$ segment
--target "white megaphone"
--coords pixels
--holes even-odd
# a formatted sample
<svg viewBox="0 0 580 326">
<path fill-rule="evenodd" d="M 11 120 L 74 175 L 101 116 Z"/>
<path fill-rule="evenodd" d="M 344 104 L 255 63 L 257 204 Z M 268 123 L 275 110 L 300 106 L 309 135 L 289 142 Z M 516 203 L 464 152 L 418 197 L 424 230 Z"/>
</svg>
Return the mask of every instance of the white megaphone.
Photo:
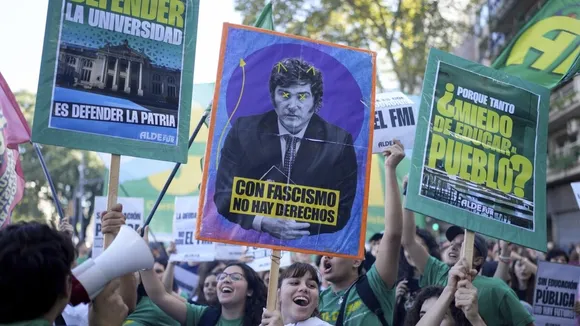
<svg viewBox="0 0 580 326">
<path fill-rule="evenodd" d="M 115 239 L 107 249 L 95 259 L 89 259 L 79 266 L 72 270 L 73 277 L 72 284 L 72 292 L 70 302 L 73 306 L 83 303 L 88 303 L 95 298 L 109 281 L 126 274 L 148 268 L 152 268 L 154 264 L 154 258 L 148 244 L 144 240 L 133 228 L 123 225 Z"/>
</svg>

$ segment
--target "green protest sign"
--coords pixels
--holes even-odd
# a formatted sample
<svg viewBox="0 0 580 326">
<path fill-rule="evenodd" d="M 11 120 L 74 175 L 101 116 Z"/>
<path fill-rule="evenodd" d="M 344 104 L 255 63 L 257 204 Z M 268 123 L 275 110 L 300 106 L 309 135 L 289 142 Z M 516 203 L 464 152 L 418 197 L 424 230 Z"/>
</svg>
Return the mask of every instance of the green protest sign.
<svg viewBox="0 0 580 326">
<path fill-rule="evenodd" d="M 425 75 L 409 183 L 407 208 L 488 236 L 507 240 L 524 246 L 546 251 L 546 157 L 549 90 L 540 86 L 432 48 Z"/>
<path fill-rule="evenodd" d="M 109 1 L 55 0 L 49 2 L 47 21 L 32 137 L 33 142 L 93 151 L 183 163 L 187 161 L 190 114 L 199 7 L 199 0 L 134 1 Z"/>
</svg>

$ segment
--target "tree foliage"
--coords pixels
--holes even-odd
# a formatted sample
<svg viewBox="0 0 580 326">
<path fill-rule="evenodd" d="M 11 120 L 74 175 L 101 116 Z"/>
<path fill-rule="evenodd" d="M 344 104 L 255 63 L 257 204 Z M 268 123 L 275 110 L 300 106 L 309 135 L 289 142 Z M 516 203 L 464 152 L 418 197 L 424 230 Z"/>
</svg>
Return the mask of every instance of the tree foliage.
<svg viewBox="0 0 580 326">
<path fill-rule="evenodd" d="M 103 185 L 104 167 L 99 158 L 94 153 L 54 146 L 42 146 L 41 151 L 58 194 L 59 200 L 67 216 L 72 217 L 71 221 L 79 238 L 83 239 L 92 213 L 91 204 L 95 196 L 103 193 Z M 51 222 L 58 222 L 58 215 L 53 200 L 53 196 L 37 155 L 32 144 L 24 144 L 20 146 L 21 162 L 26 183 L 24 197 L 13 213 L 13 220 L 42 220 L 47 219 Z M 19 91 L 14 94 L 28 123 L 32 125 L 35 105 L 36 95 L 27 91 Z M 84 161 L 84 175 L 86 182 L 82 196 L 79 190 L 80 165 Z M 84 198 L 84 202 L 79 201 L 78 198 Z"/>
<path fill-rule="evenodd" d="M 378 65 L 388 69 L 378 69 L 379 73 L 391 72 L 395 75 L 403 92 L 411 94 L 419 93 L 429 50 L 432 46 L 445 51 L 451 51 L 468 29 L 468 13 L 472 11 L 477 0 L 321 0 L 286 0 L 274 2 L 274 27 L 279 31 L 361 48 L 371 49 L 378 53 Z M 235 0 L 236 8 L 244 17 L 243 24 L 251 24 L 264 7 L 264 0 Z"/>
</svg>

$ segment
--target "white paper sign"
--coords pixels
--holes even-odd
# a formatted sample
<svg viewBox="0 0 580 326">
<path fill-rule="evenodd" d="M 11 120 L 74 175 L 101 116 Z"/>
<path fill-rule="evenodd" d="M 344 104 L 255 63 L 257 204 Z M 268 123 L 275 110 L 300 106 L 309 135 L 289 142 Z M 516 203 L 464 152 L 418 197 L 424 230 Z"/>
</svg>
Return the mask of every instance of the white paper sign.
<svg viewBox="0 0 580 326">
<path fill-rule="evenodd" d="M 235 245 L 220 243 L 215 243 L 215 260 L 238 260 L 242 257 L 244 250 L 244 246 Z"/>
<path fill-rule="evenodd" d="M 213 261 L 215 257 L 214 243 L 207 241 L 195 240 L 196 219 L 199 202 L 199 196 L 189 196 L 179 197 L 175 197 L 173 228 L 173 235 L 177 253 L 170 256 L 169 261 L 176 261 L 187 262 L 194 261 L 198 262 L 209 261 Z"/>
<path fill-rule="evenodd" d="M 182 292 L 185 292 L 188 297 L 193 296 L 197 288 L 199 280 L 199 276 L 196 274 L 178 265 L 174 269 L 174 278 L 177 285 Z"/>
<path fill-rule="evenodd" d="M 575 326 L 576 316 L 574 309 L 574 302 L 579 299 L 575 296 L 578 292 L 578 284 L 580 277 L 580 266 L 568 265 L 540 261 L 538 267 L 538 274 L 536 280 L 536 285 L 534 295 L 533 307 L 535 319 L 535 326 L 548 325 L 571 326 Z"/>
<path fill-rule="evenodd" d="M 397 139 L 401 141 L 405 149 L 412 149 L 414 144 L 416 125 L 418 117 L 418 103 L 415 103 L 402 93 L 398 91 L 383 93 L 376 95 L 375 110 L 375 118 L 373 140 L 373 153 L 380 153 L 392 144 L 392 139 Z"/>
<path fill-rule="evenodd" d="M 119 197 L 117 202 L 123 205 L 123 213 L 126 218 L 126 225 L 131 227 L 136 230 L 143 225 L 144 198 Z M 94 225 L 94 242 L 92 250 L 92 258 L 96 258 L 103 252 L 104 240 L 102 230 L 101 217 L 101 213 L 107 210 L 107 197 L 97 196 L 99 197 L 95 197 L 95 203 L 93 223 Z"/>
<path fill-rule="evenodd" d="M 576 200 L 579 207 L 580 209 L 580 182 L 573 182 L 575 183 L 571 183 L 571 186 Z"/>
<path fill-rule="evenodd" d="M 257 272 L 269 271 L 271 267 L 271 258 L 272 250 L 268 249 L 252 247 L 248 247 L 246 255 L 254 258 L 254 260 L 247 264 L 249 266 Z M 280 267 L 286 267 L 291 265 L 291 253 L 286 251 L 281 251 L 282 256 L 280 262 Z"/>
</svg>

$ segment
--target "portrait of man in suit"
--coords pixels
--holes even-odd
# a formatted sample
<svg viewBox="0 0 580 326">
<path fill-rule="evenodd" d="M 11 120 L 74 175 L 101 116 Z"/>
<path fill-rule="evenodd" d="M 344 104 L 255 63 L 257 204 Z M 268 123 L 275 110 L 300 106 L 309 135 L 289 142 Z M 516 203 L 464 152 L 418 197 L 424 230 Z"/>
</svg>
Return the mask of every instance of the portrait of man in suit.
<svg viewBox="0 0 580 326">
<path fill-rule="evenodd" d="M 288 58 L 280 61 L 272 68 L 269 80 L 269 92 L 273 108 L 266 113 L 238 118 L 228 133 L 219 156 L 214 200 L 220 215 L 248 230 L 254 230 L 267 233 L 278 239 L 289 240 L 324 233 L 334 233 L 344 228 L 350 218 L 357 187 L 357 172 L 358 166 L 352 136 L 349 132 L 324 120 L 318 113 L 323 103 L 323 73 L 310 63 L 298 58 Z M 231 197 L 234 177 L 238 177 L 334 190 L 339 192 L 338 214 L 335 225 L 299 222 L 292 219 L 234 213 L 230 212 Z M 326 83 L 341 83 L 338 79 Z"/>
</svg>

